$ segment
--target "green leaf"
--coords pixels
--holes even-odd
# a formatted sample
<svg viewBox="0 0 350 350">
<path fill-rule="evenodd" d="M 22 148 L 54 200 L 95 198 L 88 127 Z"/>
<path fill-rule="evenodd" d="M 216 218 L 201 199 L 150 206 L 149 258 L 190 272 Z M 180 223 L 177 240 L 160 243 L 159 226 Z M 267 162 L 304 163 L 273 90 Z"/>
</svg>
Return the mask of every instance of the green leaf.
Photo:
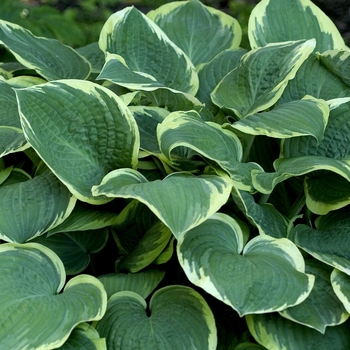
<svg viewBox="0 0 350 350">
<path fill-rule="evenodd" d="M 350 144 L 349 140 L 350 126 L 350 103 L 348 102 L 339 105 L 331 109 L 330 112 L 327 126 L 324 132 L 324 139 L 319 143 L 312 137 L 308 136 L 297 138 L 288 139 L 283 141 L 281 149 L 281 155 L 285 158 L 305 156 L 321 156 L 336 160 L 342 160 L 347 161 L 350 157 Z"/>
<path fill-rule="evenodd" d="M 349 275 L 339 270 L 335 269 L 334 269 L 331 275 L 331 281 L 333 289 L 335 293 L 344 306 L 348 313 L 350 313 L 350 279 Z"/>
<path fill-rule="evenodd" d="M 75 80 L 63 80 L 23 89 L 16 89 L 23 130 L 28 141 L 47 165 L 80 201 L 98 204 L 104 203 L 109 200 L 104 197 L 96 198 L 91 195 L 91 187 L 100 183 L 103 177 L 111 170 L 123 167 L 136 167 L 139 147 L 139 134 L 136 123 L 131 113 L 121 99 L 109 90 L 91 82 Z"/>
<path fill-rule="evenodd" d="M 320 143 L 324 136 L 324 132 L 328 121 L 329 109 L 327 102 L 323 100 L 313 98 L 312 96 L 305 96 L 302 100 L 289 102 L 278 106 L 270 111 L 255 114 L 251 115 L 232 124 L 232 127 L 250 135 L 265 135 L 271 137 L 284 139 L 299 136 L 311 135 Z"/>
<path fill-rule="evenodd" d="M 293 79 L 298 69 L 314 49 L 316 41 L 312 39 L 307 41 L 303 40 L 268 44 L 263 47 L 254 49 L 245 54 L 237 68 L 233 70 L 224 77 L 211 94 L 213 102 L 221 108 L 225 108 L 234 113 L 238 119 L 241 119 L 273 106 L 282 94 L 289 80 Z"/>
<path fill-rule="evenodd" d="M 266 234 L 273 237 L 278 238 L 282 238 L 287 236 L 288 221 L 274 206 L 270 204 L 266 204 L 260 205 L 256 203 L 253 196 L 247 192 L 233 189 L 232 194 L 233 199 L 240 209 L 252 224 L 256 226 L 259 230 L 259 234 Z"/>
<path fill-rule="evenodd" d="M 87 268 L 91 260 L 91 254 L 96 253 L 103 249 L 107 242 L 109 231 L 106 229 L 95 230 L 74 232 L 68 232 L 55 234 L 48 237 L 41 236 L 34 239 L 33 242 L 39 243 L 55 252 L 64 264 L 65 270 L 67 275 L 75 275 L 80 273 Z"/>
<path fill-rule="evenodd" d="M 88 61 L 83 57 L 79 55 L 76 51 L 54 39 L 39 37 L 34 36 L 30 31 L 18 25 L 6 21 L 0 20 L 0 42 L 7 47 L 20 63 L 29 68 L 34 70 L 43 77 L 48 80 L 67 79 L 85 79 L 90 75 L 91 67 Z"/>
<path fill-rule="evenodd" d="M 221 52 L 216 56 L 212 60 L 206 64 L 202 65 L 198 68 L 199 86 L 196 96 L 202 103 L 205 103 L 206 108 L 215 111 L 218 109 L 213 103 L 210 97 L 210 93 L 214 90 L 218 83 L 223 79 L 225 75 L 238 66 L 240 60 L 243 55 L 249 51 L 241 48 L 238 48 L 233 50 L 231 49 L 225 50 Z"/>
<path fill-rule="evenodd" d="M 82 47 L 81 47 L 75 50 L 80 54 L 80 55 L 84 57 L 90 62 L 92 69 L 92 73 L 100 73 L 102 69 L 105 62 L 105 56 L 103 52 L 99 47 L 98 42 L 94 42 Z"/>
<path fill-rule="evenodd" d="M 104 338 L 100 338 L 98 333 L 92 326 L 87 323 L 81 323 L 75 327 L 67 340 L 61 347 L 57 348 L 59 350 L 107 350 L 106 343 Z"/>
<path fill-rule="evenodd" d="M 212 312 L 202 296 L 191 288 L 183 286 L 169 286 L 159 290 L 152 296 L 149 306 L 149 316 L 146 311 L 147 306 L 145 300 L 139 295 L 133 292 L 120 292 L 113 295 L 109 300 L 106 315 L 101 321 L 97 323 L 96 328 L 100 335 L 106 337 L 107 347 L 111 349 L 159 350 L 190 349 L 212 350 L 216 349 L 217 341 L 215 322 Z"/>
<path fill-rule="evenodd" d="M 321 62 L 316 56 L 312 54 L 306 59 L 297 72 L 294 79 L 289 81 L 281 97 L 277 102 L 277 105 L 301 99 L 306 95 L 310 95 L 316 98 L 328 101 L 332 99 L 349 96 L 350 90 L 342 81 L 342 80 L 333 74 L 326 68 L 325 68 Z M 316 80 L 318 84 L 314 84 Z"/>
<path fill-rule="evenodd" d="M 35 237 L 41 235 L 62 222 L 69 216 L 74 207 L 76 200 L 62 183 L 50 172 L 47 172 L 27 181 L 12 184 L 0 187 L 0 238 L 8 242 L 15 242 L 22 243 Z"/>
<path fill-rule="evenodd" d="M 225 49 L 237 48 L 241 41 L 241 37 L 242 33 L 241 28 L 237 20 L 223 12 L 213 8 L 204 5 L 199 1 L 185 1 L 181 2 L 177 1 L 160 6 L 155 10 L 151 11 L 146 15 L 152 20 L 162 29 L 172 42 L 182 49 L 191 60 L 195 66 L 201 63 L 208 62 Z M 207 40 L 208 33 L 210 33 L 210 41 Z"/>
<path fill-rule="evenodd" d="M 329 170 L 341 176 L 350 181 L 350 167 L 346 162 L 332 158 L 317 156 L 300 156 L 302 157 L 280 158 L 274 162 L 275 173 L 264 173 L 263 171 L 253 170 L 252 173 L 253 186 L 261 193 L 271 193 L 275 186 L 279 183 L 289 178 L 306 174 L 318 170 Z"/>
<path fill-rule="evenodd" d="M 306 259 L 306 272 L 315 276 L 315 284 L 308 298 L 298 305 L 292 307 L 280 312 L 282 316 L 293 321 L 310 327 L 317 330 L 324 335 L 327 326 L 333 326 L 338 325 L 346 321 L 349 316 L 343 305 L 334 293 L 331 282 L 331 276 L 332 268 L 314 259 Z"/>
<path fill-rule="evenodd" d="M 53 349 L 62 345 L 76 325 L 83 322 L 101 319 L 105 312 L 107 303 L 107 297 L 102 284 L 94 277 L 87 275 L 80 275 L 69 280 L 61 294 L 65 281 L 65 274 L 63 265 L 55 253 L 43 246 L 35 243 L 21 244 L 8 243 L 0 245 L 0 275 L 2 283 L 0 294 L 2 302 L 0 308 L 1 315 L 0 340 L 0 347 L 4 349 Z"/>
<path fill-rule="evenodd" d="M 296 246 L 290 241 L 284 238 L 276 239 L 266 235 L 259 236 L 253 239 L 243 248 L 243 235 L 240 227 L 235 220 L 224 214 L 217 213 L 200 225 L 181 235 L 178 239 L 177 253 L 181 265 L 190 281 L 223 302 L 229 305 L 238 312 L 240 316 L 252 313 L 263 313 L 283 310 L 288 307 L 299 304 L 309 295 L 314 283 L 314 276 L 304 274 L 304 260 Z"/>
<path fill-rule="evenodd" d="M 24 136 L 22 131 L 16 98 L 15 92 L 13 90 L 10 84 L 0 80 L 0 103 L 1 107 L 0 112 L 0 158 L 10 153 L 22 151 L 29 147 L 29 145 L 26 140 Z"/>
<path fill-rule="evenodd" d="M 152 154 L 160 154 L 160 152 L 157 137 L 157 125 L 161 123 L 170 112 L 162 108 L 157 107 L 139 106 L 130 106 L 129 108 L 133 115 L 133 116 L 137 123 L 140 134 L 140 148 Z"/>
<path fill-rule="evenodd" d="M 153 269 L 145 269 L 136 273 L 130 273 L 126 274 L 122 273 L 113 273 L 100 276 L 98 278 L 103 284 L 109 298 L 115 293 L 123 291 L 131 291 L 139 294 L 142 298 L 146 299 L 153 291 L 158 285 L 164 277 L 165 273 L 164 271 Z"/>
<path fill-rule="evenodd" d="M 63 222 L 59 225 L 54 228 L 49 230 L 48 235 L 49 236 L 55 233 L 69 232 L 90 230 L 94 230 L 99 229 L 110 226 L 114 224 L 117 218 L 117 214 L 112 212 L 99 210 L 95 207 L 89 206 L 78 201 L 73 210 L 68 218 Z"/>
<path fill-rule="evenodd" d="M 181 49 L 176 46 L 156 24 L 134 7 L 126 7 L 126 8 L 111 15 L 104 25 L 100 34 L 99 45 L 103 52 L 114 55 L 107 55 L 107 62 L 98 79 L 110 79 L 111 69 L 114 73 L 114 77 L 113 82 L 128 88 L 143 90 L 153 90 L 161 87 L 165 87 L 180 91 L 194 95 L 198 89 L 198 78 L 193 65 Z M 113 58 L 112 62 L 109 58 Z"/>
<path fill-rule="evenodd" d="M 291 231 L 291 238 L 296 244 L 315 258 L 350 275 L 350 237 L 348 229 L 350 223 L 350 219 L 348 217 L 348 210 L 344 209 L 333 212 L 319 218 L 317 222 L 317 229 L 313 229 L 306 225 L 298 225 L 293 229 Z"/>
<path fill-rule="evenodd" d="M 172 234 L 168 227 L 163 224 L 165 223 L 159 221 L 151 227 L 142 237 L 132 252 L 119 260 L 116 266 L 116 271 L 124 271 L 137 272 L 143 269 L 152 263 L 161 253 L 165 248 L 169 242 L 172 237 Z"/>
<path fill-rule="evenodd" d="M 319 350 L 340 349 L 346 349 L 350 347 L 349 327 L 349 323 L 345 323 L 339 326 L 333 327 L 328 327 L 324 334 L 312 329 L 293 322 L 282 317 L 276 314 L 265 314 L 261 315 L 249 315 L 245 317 L 250 331 L 256 341 L 268 349 L 303 350 L 315 349 Z"/>
<path fill-rule="evenodd" d="M 174 112 L 167 116 L 162 123 L 157 126 L 157 133 L 160 150 L 170 162 L 171 166 L 181 169 L 181 163 L 182 159 L 172 152 L 178 147 L 186 147 L 191 149 L 197 154 L 201 155 L 211 163 L 216 164 L 230 175 L 235 187 L 246 190 L 251 190 L 252 188 L 250 173 L 252 169 L 261 169 L 257 164 L 249 163 L 250 164 L 241 163 L 242 157 L 242 146 L 237 136 L 232 132 L 223 128 L 217 124 L 212 122 L 204 122 L 198 113 L 194 111 L 186 112 Z"/>
<path fill-rule="evenodd" d="M 255 6 L 249 18 L 248 33 L 250 44 L 252 48 L 264 46 L 269 43 L 305 39 L 316 39 L 316 44 L 315 51 L 323 52 L 327 50 L 336 49 L 347 49 L 342 37 L 334 23 L 314 4 L 309 0 L 263 0 Z"/>
<path fill-rule="evenodd" d="M 310 211 L 319 215 L 324 215 L 333 210 L 339 209 L 350 204 L 350 183 L 348 179 L 329 171 L 319 171 L 314 174 L 311 174 L 305 178 L 304 187 L 306 198 L 306 204 Z"/>
<path fill-rule="evenodd" d="M 98 186 L 94 186 L 92 191 L 94 195 L 104 195 L 112 198 L 116 197 L 136 199 L 148 206 L 151 211 L 171 230 L 175 237 L 204 221 L 218 210 L 228 199 L 232 186 L 231 181 L 226 177 L 221 177 L 214 175 L 209 175 L 193 176 L 187 173 L 174 173 L 168 176 L 161 181 L 159 180 L 148 182 L 144 176 L 137 172 L 130 169 L 121 169 L 109 173 Z"/>
</svg>

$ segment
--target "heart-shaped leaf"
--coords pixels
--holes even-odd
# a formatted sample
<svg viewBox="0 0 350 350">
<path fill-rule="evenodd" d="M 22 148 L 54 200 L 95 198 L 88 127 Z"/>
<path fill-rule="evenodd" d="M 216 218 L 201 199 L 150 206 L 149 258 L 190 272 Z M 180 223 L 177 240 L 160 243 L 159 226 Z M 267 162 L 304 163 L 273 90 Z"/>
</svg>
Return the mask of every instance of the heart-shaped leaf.
<svg viewBox="0 0 350 350">
<path fill-rule="evenodd" d="M 0 236 L 4 241 L 22 243 L 44 233 L 63 222 L 69 216 L 75 205 L 76 199 L 60 181 L 51 172 L 47 172 L 27 181 L 10 184 L 6 184 L 0 187 Z"/>
<path fill-rule="evenodd" d="M 234 113 L 239 120 L 273 106 L 282 94 L 289 80 L 293 79 L 297 71 L 313 50 L 315 46 L 315 40 L 300 40 L 277 43 L 272 43 L 260 48 L 253 49 L 247 53 L 242 57 L 239 65 L 224 77 L 214 90 L 211 95 L 213 102 L 221 108 L 225 108 Z"/>
<path fill-rule="evenodd" d="M 111 56 L 107 55 L 107 62 L 98 79 L 111 79 L 113 82 L 131 89 L 146 90 L 154 90 L 161 87 L 165 87 L 194 95 L 198 89 L 198 78 L 193 65 L 189 59 L 180 48 L 176 46 L 158 26 L 134 7 L 126 7 L 126 8 L 113 14 L 106 22 L 103 27 L 100 34 L 99 45 L 103 52 L 115 55 Z M 113 77 L 111 76 L 110 67 L 112 64 Z"/>
<path fill-rule="evenodd" d="M 4 349 L 55 349 L 64 343 L 75 326 L 82 322 L 101 319 L 105 312 L 107 303 L 107 296 L 102 284 L 94 277 L 87 275 L 80 275 L 70 280 L 66 285 L 62 293 L 60 293 L 65 283 L 65 271 L 62 263 L 55 253 L 42 245 L 34 243 L 20 244 L 9 243 L 0 245 L 0 274 L 2 285 L 0 292 L 1 303 L 0 308 L 1 316 L 0 339 L 0 347 Z"/>
<path fill-rule="evenodd" d="M 120 169 L 107 174 L 100 185 L 93 187 L 92 193 L 97 196 L 102 195 L 109 197 L 133 198 L 145 204 L 165 225 L 169 227 L 173 234 L 177 237 L 182 233 L 200 224 L 217 211 L 228 199 L 232 186 L 230 179 L 226 177 L 211 175 L 194 176 L 188 173 L 174 173 L 168 176 L 161 181 L 159 180 L 148 182 L 145 177 L 136 171 L 129 169 Z"/>
<path fill-rule="evenodd" d="M 191 288 L 182 286 L 169 286 L 159 290 L 152 296 L 149 307 L 149 316 L 146 310 L 147 306 L 145 300 L 139 295 L 133 292 L 120 292 L 113 295 L 109 300 L 105 317 L 97 323 L 96 328 L 100 335 L 105 337 L 108 349 L 116 349 L 127 350 L 131 349 L 140 350 L 160 350 L 191 349 L 212 350 L 216 349 L 217 341 L 215 322 L 212 312 L 202 296 Z"/>
<path fill-rule="evenodd" d="M 127 107 L 118 96 L 107 89 L 91 82 L 76 80 L 63 80 L 23 89 L 16 90 L 23 129 L 27 140 L 53 172 L 69 189 L 80 200 L 97 204 L 104 203 L 109 200 L 104 197 L 96 198 L 91 195 L 91 187 L 100 183 L 103 177 L 111 170 L 122 167 L 136 167 L 139 147 L 139 134 L 136 123 Z"/>
<path fill-rule="evenodd" d="M 173 2 L 159 7 L 155 10 L 149 12 L 146 16 L 154 21 L 177 46 L 182 49 L 191 60 L 195 66 L 201 63 L 208 62 L 225 49 L 237 48 L 240 44 L 242 32 L 239 24 L 237 20 L 223 12 L 213 8 L 204 5 L 198 1 L 184 1 L 182 2 Z M 207 40 L 207 33 L 211 33 L 211 41 Z"/>
<path fill-rule="evenodd" d="M 0 42 L 7 47 L 20 63 L 27 67 L 35 70 L 43 77 L 48 80 L 67 79 L 85 79 L 90 75 L 91 67 L 88 61 L 69 46 L 64 45 L 57 40 L 34 36 L 29 30 L 12 23 L 0 20 Z"/>
<path fill-rule="evenodd" d="M 293 0 L 292 2 L 288 0 L 262 0 L 259 4 L 254 7 L 249 19 L 248 32 L 250 44 L 252 48 L 264 46 L 269 43 L 291 40 L 308 39 L 315 38 L 317 43 L 315 51 L 322 52 L 331 49 L 347 49 L 342 37 L 334 23 L 314 4 L 309 0 Z"/>
<path fill-rule="evenodd" d="M 180 263 L 190 281 L 233 308 L 242 316 L 251 313 L 263 313 L 283 310 L 291 306 L 301 303 L 310 294 L 314 281 L 314 277 L 304 273 L 304 260 L 296 246 L 290 241 L 284 238 L 276 239 L 266 235 L 259 236 L 253 239 L 243 248 L 243 235 L 240 227 L 234 219 L 224 214 L 217 213 L 200 225 L 181 235 L 178 240 L 177 252 Z"/>
</svg>

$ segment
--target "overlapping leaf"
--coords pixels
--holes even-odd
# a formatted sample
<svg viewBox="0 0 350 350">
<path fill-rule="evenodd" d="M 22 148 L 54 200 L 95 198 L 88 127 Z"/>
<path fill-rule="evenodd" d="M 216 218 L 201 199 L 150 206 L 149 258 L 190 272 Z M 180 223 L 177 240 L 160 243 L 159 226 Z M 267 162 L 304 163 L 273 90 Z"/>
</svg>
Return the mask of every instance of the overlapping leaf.
<svg viewBox="0 0 350 350">
<path fill-rule="evenodd" d="M 259 236 L 253 239 L 243 248 L 243 235 L 239 226 L 233 219 L 223 214 L 217 213 L 200 225 L 180 236 L 178 240 L 177 252 L 180 263 L 190 281 L 225 303 L 233 307 L 241 316 L 252 313 L 263 313 L 282 310 L 288 307 L 299 304 L 309 295 L 314 283 L 314 277 L 304 273 L 304 261 L 302 256 L 295 245 L 285 238 L 276 239 L 266 235 Z"/>
<path fill-rule="evenodd" d="M 214 123 L 208 122 L 204 122 L 197 112 L 193 111 L 187 112 L 174 112 L 167 116 L 162 123 L 157 126 L 157 133 L 160 149 L 165 156 L 171 163 L 172 166 L 181 168 L 181 158 L 171 152 L 178 147 L 185 147 L 189 148 L 209 161 L 217 165 L 228 173 L 233 181 L 235 186 L 240 189 L 250 190 L 252 189 L 250 173 L 252 169 L 261 169 L 257 164 L 251 163 L 242 163 L 242 146 L 237 136 L 231 132 Z"/>
<path fill-rule="evenodd" d="M 91 254 L 99 252 L 106 245 L 109 233 L 107 229 L 99 229 L 95 230 L 74 232 L 68 232 L 55 234 L 48 237 L 41 236 L 34 239 L 33 242 L 39 243 L 47 247 L 56 253 L 64 264 L 65 270 L 67 275 L 75 275 L 80 273 L 87 268 L 91 260 Z"/>
<path fill-rule="evenodd" d="M 70 47 L 64 45 L 57 40 L 34 36 L 30 31 L 18 25 L 6 21 L 0 20 L 0 42 L 6 46 L 16 58 L 21 63 L 25 66 L 34 70 L 43 77 L 48 80 L 67 79 L 85 79 L 90 75 L 91 67 L 87 60 Z"/>
<path fill-rule="evenodd" d="M 315 40 L 311 39 L 307 41 L 303 40 L 268 44 L 263 47 L 254 49 L 245 54 L 237 68 L 228 73 L 217 86 L 211 95 L 213 102 L 221 108 L 224 108 L 235 113 L 236 117 L 240 119 L 264 110 L 275 104 L 282 94 L 289 80 L 293 79 L 298 69 L 314 49 L 315 45 Z"/>
<path fill-rule="evenodd" d="M 260 205 L 256 203 L 252 195 L 244 191 L 240 191 L 235 189 L 232 192 L 232 196 L 235 202 L 241 210 L 246 216 L 258 229 L 260 234 L 266 234 L 273 237 L 278 238 L 282 238 L 287 236 L 288 221 L 273 205 L 269 204 Z"/>
<path fill-rule="evenodd" d="M 271 137 L 284 139 L 293 137 L 309 135 L 313 136 L 319 143 L 323 139 L 326 126 L 328 121 L 329 109 L 327 102 L 323 100 L 316 99 L 311 96 L 305 96 L 302 100 L 294 101 L 283 104 L 269 111 L 251 115 L 232 124 L 232 127 L 248 134 L 255 135 L 265 135 Z"/>
<path fill-rule="evenodd" d="M 339 349 L 346 349 L 350 347 L 349 327 L 349 323 L 345 323 L 339 326 L 328 327 L 323 335 L 316 330 L 310 328 L 293 322 L 282 317 L 276 314 L 264 314 L 262 315 L 250 315 L 246 316 L 248 327 L 250 332 L 258 343 L 269 349 L 303 350 L 316 349 L 320 350 Z"/>
<path fill-rule="evenodd" d="M 232 50 L 230 49 L 221 52 L 205 65 L 201 65 L 198 71 L 199 83 L 199 88 L 196 96 L 201 102 L 205 103 L 206 108 L 216 111 L 218 108 L 213 103 L 210 97 L 210 93 L 214 90 L 217 85 L 224 77 L 228 73 L 232 70 L 237 67 L 241 58 L 247 51 L 247 50 L 240 48 Z"/>
<path fill-rule="evenodd" d="M 198 78 L 193 65 L 183 51 L 174 44 L 156 24 L 134 7 L 129 7 L 117 12 L 110 17 L 105 24 L 100 34 L 99 45 L 103 52 L 115 55 L 111 56 L 107 56 L 107 63 L 104 67 L 99 77 L 102 79 L 109 79 L 118 84 L 129 88 L 145 90 L 154 90 L 160 87 L 165 87 L 180 91 L 194 95 L 198 88 Z M 115 73 L 111 77 L 111 71 Z"/>
<path fill-rule="evenodd" d="M 335 326 L 344 322 L 348 319 L 349 315 L 343 305 L 337 297 L 332 288 L 331 279 L 332 268 L 314 259 L 306 259 L 306 272 L 315 276 L 315 284 L 308 298 L 300 304 L 280 312 L 281 315 L 293 321 L 310 327 L 317 330 L 323 334 L 328 326 Z"/>
<path fill-rule="evenodd" d="M 237 48 L 240 44 L 242 32 L 239 24 L 237 20 L 223 12 L 213 8 L 204 5 L 199 1 L 185 1 L 181 2 L 174 2 L 163 5 L 148 13 L 147 16 L 155 22 L 178 47 L 182 49 L 191 60 L 195 66 L 201 63 L 208 62 L 225 49 Z M 207 40 L 209 34 L 211 40 Z"/>
<path fill-rule="evenodd" d="M 138 242 L 135 248 L 127 255 L 119 260 L 115 268 L 119 271 L 124 271 L 137 272 L 143 269 L 149 265 L 158 257 L 168 244 L 172 237 L 172 233 L 168 227 L 163 224 L 165 223 L 159 221 L 149 229 L 145 233 L 142 237 Z"/>
<path fill-rule="evenodd" d="M 332 266 L 345 273 L 350 274 L 350 235 L 348 229 L 350 220 L 348 216 L 348 212 L 345 207 L 344 209 L 333 212 L 321 217 L 317 222 L 317 229 L 314 229 L 306 225 L 297 225 L 291 232 L 291 237 L 295 243 L 297 245 L 320 261 Z"/>
<path fill-rule="evenodd" d="M 120 98 L 107 89 L 91 82 L 74 80 L 63 80 L 23 89 L 16 90 L 23 129 L 27 140 L 53 172 L 69 189 L 77 198 L 83 201 L 97 204 L 107 202 L 106 198 L 96 198 L 91 195 L 91 187 L 100 183 L 103 177 L 111 170 L 123 167 L 136 167 L 139 144 L 139 134 L 136 123 L 130 112 Z"/>
<path fill-rule="evenodd" d="M 281 97 L 277 102 L 277 105 L 301 99 L 306 95 L 310 95 L 316 98 L 328 101 L 332 99 L 345 97 L 349 95 L 349 89 L 340 78 L 330 72 L 315 55 L 310 55 L 304 62 L 296 73 L 295 78 L 290 81 L 286 87 Z"/>
<path fill-rule="evenodd" d="M 116 349 L 127 350 L 131 349 L 140 350 L 158 350 L 191 349 L 212 350 L 216 349 L 217 341 L 215 322 L 212 312 L 203 297 L 191 288 L 183 286 L 169 286 L 159 290 L 152 296 L 149 306 L 149 316 L 146 310 L 147 306 L 146 302 L 140 295 L 133 292 L 120 292 L 113 295 L 109 300 L 106 315 L 101 321 L 97 323 L 96 328 L 100 335 L 105 337 L 108 349 Z"/>
<path fill-rule="evenodd" d="M 278 42 L 289 40 L 310 39 L 315 38 L 317 43 L 315 51 L 322 52 L 333 49 L 346 49 L 344 41 L 335 24 L 314 4 L 309 0 L 263 0 L 254 7 L 249 19 L 248 32 L 250 44 L 252 48 L 264 46 L 269 43 Z"/>
<path fill-rule="evenodd" d="M 101 319 L 105 312 L 107 303 L 107 297 L 102 284 L 96 278 L 86 275 L 80 275 L 70 280 L 66 285 L 64 289 L 60 294 L 65 282 L 65 274 L 63 265 L 55 253 L 43 246 L 35 243 L 21 244 L 8 243 L 0 245 L 0 272 L 2 287 L 0 292 L 2 302 L 0 308 L 1 315 L 0 340 L 0 347 L 4 349 L 36 349 L 40 348 L 51 349 L 57 348 L 65 342 L 74 327 L 81 322 Z"/>
<path fill-rule="evenodd" d="M 145 299 L 149 296 L 161 281 L 165 275 L 164 271 L 153 269 L 145 269 L 136 273 L 113 273 L 105 275 L 99 276 L 98 278 L 103 284 L 109 298 L 114 294 L 123 291 L 130 291 L 134 292 L 138 294 Z"/>
<path fill-rule="evenodd" d="M 62 222 L 69 216 L 75 205 L 76 199 L 68 190 L 50 171 L 27 181 L 0 186 L 0 236 L 4 241 L 22 243 L 35 237 L 41 235 Z"/>
<path fill-rule="evenodd" d="M 92 326 L 87 323 L 81 323 L 75 327 L 67 340 L 61 347 L 57 348 L 59 350 L 107 350 L 106 343 L 104 338 L 100 338 L 98 333 Z"/>
<path fill-rule="evenodd" d="M 104 195 L 108 197 L 134 198 L 148 206 L 151 211 L 168 227 L 177 238 L 182 233 L 200 224 L 217 211 L 227 201 L 232 187 L 232 183 L 228 177 L 221 177 L 214 175 L 209 175 L 193 176 L 187 173 L 174 173 L 168 176 L 161 181 L 159 180 L 148 182 L 145 177 L 136 171 L 129 169 L 121 169 L 109 173 L 98 186 L 94 186 L 92 191 L 95 196 Z"/>
<path fill-rule="evenodd" d="M 17 105 L 16 96 L 13 90 L 10 85 L 5 82 L 0 80 L 0 103 L 2 107 L 0 110 L 0 157 L 10 153 L 21 151 L 29 147 L 29 145 L 24 137 L 20 122 L 20 118 L 18 113 L 18 109 Z"/>
</svg>

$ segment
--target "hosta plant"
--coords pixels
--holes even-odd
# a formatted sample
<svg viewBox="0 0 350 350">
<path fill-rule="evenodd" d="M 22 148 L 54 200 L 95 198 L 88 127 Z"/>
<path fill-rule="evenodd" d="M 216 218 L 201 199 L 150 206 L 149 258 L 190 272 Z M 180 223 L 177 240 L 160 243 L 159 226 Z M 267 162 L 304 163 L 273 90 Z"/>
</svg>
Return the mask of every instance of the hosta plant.
<svg viewBox="0 0 350 350">
<path fill-rule="evenodd" d="M 0 20 L 0 42 L 12 55 L 13 61 L 0 63 L 0 280 L 0 349 L 47 349 L 175 350 L 180 349 L 345 349 L 350 347 L 350 216 L 350 53 L 334 24 L 310 0 L 262 0 L 251 12 L 248 31 L 251 50 L 240 48 L 241 28 L 237 20 L 220 11 L 193 0 L 168 3 L 146 14 L 131 6 L 115 13 L 103 25 L 99 41 L 75 50 L 54 39 L 38 37 L 16 24 Z"/>
</svg>

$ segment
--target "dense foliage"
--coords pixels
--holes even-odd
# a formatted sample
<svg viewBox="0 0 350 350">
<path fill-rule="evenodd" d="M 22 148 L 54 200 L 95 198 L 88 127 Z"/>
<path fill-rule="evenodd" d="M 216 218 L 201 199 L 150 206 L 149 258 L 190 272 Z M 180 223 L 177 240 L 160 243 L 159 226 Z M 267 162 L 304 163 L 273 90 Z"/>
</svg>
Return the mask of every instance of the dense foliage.
<svg viewBox="0 0 350 350">
<path fill-rule="evenodd" d="M 2 281 L 0 315 L 0 349 L 172 349 L 345 349 L 350 347 L 350 248 L 349 242 L 350 166 L 350 51 L 332 21 L 309 0 L 263 0 L 255 6 L 249 18 L 248 31 L 250 50 L 241 47 L 242 30 L 239 21 L 225 13 L 193 0 L 168 3 L 145 14 L 131 6 L 112 14 L 103 25 L 98 41 L 76 49 L 52 38 L 40 37 L 12 22 L 0 20 L 0 41 L 10 56 L 0 66 L 0 277 Z"/>
</svg>

